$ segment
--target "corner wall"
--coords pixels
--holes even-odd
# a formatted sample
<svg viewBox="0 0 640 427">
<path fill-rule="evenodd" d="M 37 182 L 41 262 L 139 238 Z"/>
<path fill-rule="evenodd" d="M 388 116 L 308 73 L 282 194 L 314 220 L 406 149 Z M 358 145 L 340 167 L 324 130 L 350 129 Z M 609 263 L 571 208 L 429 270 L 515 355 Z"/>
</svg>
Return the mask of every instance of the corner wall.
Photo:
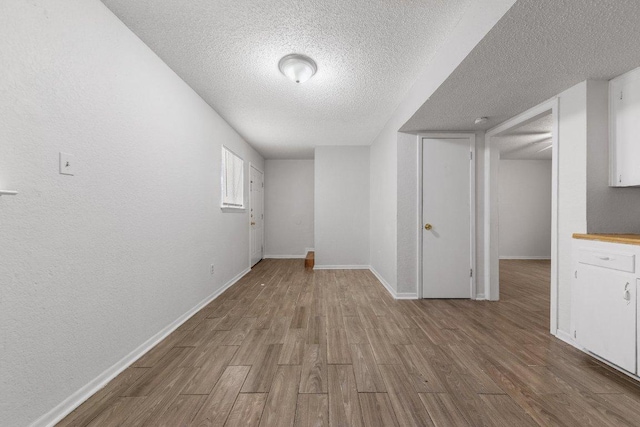
<svg viewBox="0 0 640 427">
<path fill-rule="evenodd" d="M 587 110 L 586 106 L 587 96 L 587 82 L 583 82 L 557 95 L 559 99 L 558 173 L 558 330 L 568 334 L 570 330 L 571 316 L 572 256 L 572 233 L 585 233 L 587 229 Z"/>
<path fill-rule="evenodd" d="M 370 264 L 372 270 L 381 281 L 389 288 L 397 292 L 397 260 L 396 248 L 398 243 L 397 236 L 397 212 L 398 208 L 397 187 L 397 131 L 386 128 L 371 147 L 371 153 L 370 196 L 371 228 L 368 232 L 371 243 Z"/>
<path fill-rule="evenodd" d="M 265 258 L 305 258 L 306 250 L 314 247 L 314 160 L 269 160 L 265 160 Z"/>
<path fill-rule="evenodd" d="M 98 0 L 37 0 L 29 1 L 9 0 L 0 2 L 0 117 L 0 188 L 18 189 L 19 195 L 0 198 L 0 288 L 3 292 L 0 301 L 0 426 L 25 426 L 44 416 L 39 422 L 49 423 L 75 400 L 53 409 L 81 389 L 249 268 L 249 212 L 223 213 L 220 208 L 221 144 L 227 145 L 245 160 L 245 198 L 248 194 L 248 161 L 262 168 L 264 160 L 237 133 Z M 58 152 L 73 154 L 75 176 L 58 174 Z M 215 264 L 215 274 L 210 275 L 210 264 Z"/>
<path fill-rule="evenodd" d="M 369 198 L 370 152 L 369 146 L 322 146 L 315 149 L 315 268 L 368 268 L 370 262 L 369 253 L 370 202 Z"/>
</svg>

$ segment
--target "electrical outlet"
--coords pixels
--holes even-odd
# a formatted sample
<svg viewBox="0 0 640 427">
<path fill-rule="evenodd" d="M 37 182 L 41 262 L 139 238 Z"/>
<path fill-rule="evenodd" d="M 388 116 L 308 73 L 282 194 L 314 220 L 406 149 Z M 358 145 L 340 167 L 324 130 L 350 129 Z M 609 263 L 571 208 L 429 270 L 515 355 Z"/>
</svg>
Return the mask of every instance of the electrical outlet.
<svg viewBox="0 0 640 427">
<path fill-rule="evenodd" d="M 211 264 L 210 269 L 210 274 L 212 274 L 213 275 L 215 271 L 214 266 L 214 264 Z"/>
</svg>

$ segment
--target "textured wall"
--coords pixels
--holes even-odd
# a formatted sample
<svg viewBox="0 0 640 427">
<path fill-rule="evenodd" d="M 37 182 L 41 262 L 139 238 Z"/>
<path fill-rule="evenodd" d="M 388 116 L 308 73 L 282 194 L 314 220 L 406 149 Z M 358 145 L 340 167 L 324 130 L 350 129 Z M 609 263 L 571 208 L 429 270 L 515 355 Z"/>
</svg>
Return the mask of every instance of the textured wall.
<svg viewBox="0 0 640 427">
<path fill-rule="evenodd" d="M 499 165 L 500 172 L 499 185 L 499 206 L 500 258 L 551 258 L 551 223 L 552 213 L 551 208 L 552 194 L 552 160 L 500 160 Z"/>
<path fill-rule="evenodd" d="M 0 3 L 0 187 L 20 190 L 20 195 L 0 198 L 0 397 L 0 426 L 23 426 L 40 417 L 229 281 L 249 267 L 248 213 L 222 213 L 220 209 L 220 144 L 226 144 L 246 160 L 262 167 L 261 157 L 98 0 L 34 1 L 7 0 Z M 58 175 L 58 155 L 60 151 L 75 155 L 75 176 Z M 208 271 L 211 262 L 217 267 L 214 276 Z"/>
<path fill-rule="evenodd" d="M 302 257 L 306 254 L 305 249 L 314 247 L 314 160 L 265 160 L 265 257 Z"/>
<path fill-rule="evenodd" d="M 369 147 L 356 147 L 336 146 L 334 147 L 316 147 L 315 154 L 315 262 L 316 267 L 329 266 L 369 266 L 369 170 L 370 164 Z"/>
<path fill-rule="evenodd" d="M 398 133 L 397 144 L 397 154 L 398 164 L 403 166 L 398 168 L 397 187 L 397 197 L 398 201 L 397 218 L 397 292 L 417 295 L 417 281 L 418 267 L 421 260 L 418 259 L 418 238 L 421 231 L 420 224 L 421 219 L 418 212 L 418 207 L 421 200 L 418 196 L 419 180 L 418 149 L 419 139 L 417 135 Z"/>
<path fill-rule="evenodd" d="M 369 235 L 371 244 L 370 251 L 370 265 L 387 284 L 393 289 L 397 289 L 397 256 L 396 251 L 398 242 L 397 237 L 397 173 L 398 169 L 397 150 L 397 131 L 388 124 L 371 146 L 370 185 L 370 203 L 371 227 Z"/>
</svg>

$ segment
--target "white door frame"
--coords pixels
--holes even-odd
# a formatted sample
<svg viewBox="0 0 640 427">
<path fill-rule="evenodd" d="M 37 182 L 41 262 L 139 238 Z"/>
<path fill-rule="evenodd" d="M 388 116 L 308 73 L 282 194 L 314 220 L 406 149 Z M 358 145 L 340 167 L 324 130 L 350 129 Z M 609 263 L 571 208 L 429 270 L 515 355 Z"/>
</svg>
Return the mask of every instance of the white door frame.
<svg viewBox="0 0 640 427">
<path fill-rule="evenodd" d="M 423 295 L 423 224 L 424 226 L 423 211 L 423 139 L 469 139 L 470 151 L 472 158 L 470 162 L 470 230 L 471 254 L 470 267 L 474 271 L 470 278 L 470 299 L 476 299 L 476 223 L 476 181 L 475 177 L 476 173 L 476 154 L 475 150 L 476 144 L 476 137 L 474 133 L 452 133 L 440 132 L 438 133 L 421 133 L 417 135 L 418 149 L 417 161 L 418 179 L 417 197 L 418 203 L 418 214 L 419 224 L 416 224 L 418 232 L 417 247 L 418 258 L 417 281 L 417 293 L 418 299 L 422 299 Z"/>
<path fill-rule="evenodd" d="M 252 259 L 251 224 L 250 225 L 251 219 L 252 200 L 251 189 L 251 168 L 252 168 L 261 173 L 263 178 L 263 186 L 264 184 L 265 176 L 264 172 L 251 162 L 249 162 L 249 186 L 250 184 L 249 193 L 249 225 L 249 239 L 250 243 L 249 248 L 249 268 L 252 268 Z M 263 222 L 262 227 L 262 241 L 263 249 L 265 245 L 264 234 L 264 189 L 263 187 L 262 196 Z M 264 249 L 262 255 L 264 260 Z"/>
<path fill-rule="evenodd" d="M 551 234 L 550 329 L 552 334 L 557 334 L 558 300 L 558 181 L 559 125 L 559 102 L 557 96 L 532 108 L 488 130 L 486 134 L 485 144 L 484 189 L 485 193 L 484 218 L 485 239 L 484 244 L 484 261 L 485 295 L 486 299 L 499 300 L 499 201 L 498 197 L 499 173 L 499 151 L 493 147 L 493 138 L 512 128 L 535 120 L 550 111 L 553 119 L 552 142 L 552 219 Z"/>
</svg>

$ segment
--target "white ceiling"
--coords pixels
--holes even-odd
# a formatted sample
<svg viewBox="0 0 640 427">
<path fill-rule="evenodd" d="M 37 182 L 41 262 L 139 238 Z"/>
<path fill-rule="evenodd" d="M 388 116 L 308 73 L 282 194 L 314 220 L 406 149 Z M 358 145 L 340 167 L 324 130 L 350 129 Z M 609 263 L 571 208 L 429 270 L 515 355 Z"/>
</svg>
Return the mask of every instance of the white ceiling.
<svg viewBox="0 0 640 427">
<path fill-rule="evenodd" d="M 500 152 L 500 159 L 521 160 L 548 160 L 552 158 L 552 137 L 553 121 L 551 112 L 533 121 L 511 129 L 492 139 L 492 143 Z"/>
<path fill-rule="evenodd" d="M 639 44 L 640 38 L 640 0 L 518 0 L 449 77 L 401 129 L 406 132 L 429 130 L 486 130 L 552 97 L 586 79 L 610 79 L 640 66 Z M 488 115 L 489 121 L 482 125 L 474 126 L 474 118 Z"/>
<path fill-rule="evenodd" d="M 366 145 L 372 142 L 419 74 L 463 15 L 472 0 L 329 0 L 189 0 L 102 0 L 112 11 L 248 141 L 267 158 L 313 158 L 313 147 L 320 145 Z M 318 73 L 306 83 L 297 85 L 280 74 L 277 65 L 280 58 L 288 53 L 301 53 L 312 57 L 318 64 Z"/>
</svg>

